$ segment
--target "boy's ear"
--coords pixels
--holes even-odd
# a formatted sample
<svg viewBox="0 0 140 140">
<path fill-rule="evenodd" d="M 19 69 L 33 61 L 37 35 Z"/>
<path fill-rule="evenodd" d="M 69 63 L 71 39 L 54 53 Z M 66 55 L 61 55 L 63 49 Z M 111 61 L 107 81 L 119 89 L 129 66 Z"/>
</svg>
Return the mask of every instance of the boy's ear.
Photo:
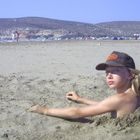
<svg viewBox="0 0 140 140">
<path fill-rule="evenodd" d="M 135 74 L 134 73 L 133 74 L 131 70 L 130 73 L 128 77 L 129 80 L 131 80 L 135 78 Z"/>
</svg>

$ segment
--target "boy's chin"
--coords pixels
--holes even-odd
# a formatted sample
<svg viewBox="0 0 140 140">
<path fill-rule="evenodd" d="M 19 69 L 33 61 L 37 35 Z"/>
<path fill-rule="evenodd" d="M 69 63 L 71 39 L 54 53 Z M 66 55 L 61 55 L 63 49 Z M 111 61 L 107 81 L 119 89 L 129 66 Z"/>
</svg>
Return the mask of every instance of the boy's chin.
<svg viewBox="0 0 140 140">
<path fill-rule="evenodd" d="M 108 85 L 110 89 L 114 89 L 117 88 L 113 85 Z"/>
</svg>

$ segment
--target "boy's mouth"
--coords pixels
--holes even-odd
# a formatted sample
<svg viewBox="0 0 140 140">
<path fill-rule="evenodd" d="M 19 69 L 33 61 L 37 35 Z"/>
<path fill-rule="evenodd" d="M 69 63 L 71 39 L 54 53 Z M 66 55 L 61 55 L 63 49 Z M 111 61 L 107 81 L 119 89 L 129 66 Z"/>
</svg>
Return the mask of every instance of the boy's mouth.
<svg viewBox="0 0 140 140">
<path fill-rule="evenodd" d="M 108 84 L 111 85 L 113 84 L 113 81 L 108 81 Z"/>
</svg>

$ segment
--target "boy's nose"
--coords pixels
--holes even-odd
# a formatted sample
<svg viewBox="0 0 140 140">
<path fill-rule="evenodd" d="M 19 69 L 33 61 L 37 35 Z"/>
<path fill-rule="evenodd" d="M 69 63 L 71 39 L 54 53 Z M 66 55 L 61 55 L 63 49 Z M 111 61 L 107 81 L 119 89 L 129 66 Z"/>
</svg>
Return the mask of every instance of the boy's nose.
<svg viewBox="0 0 140 140">
<path fill-rule="evenodd" d="M 107 75 L 108 78 L 112 78 L 112 73 L 110 72 L 108 72 Z"/>
</svg>

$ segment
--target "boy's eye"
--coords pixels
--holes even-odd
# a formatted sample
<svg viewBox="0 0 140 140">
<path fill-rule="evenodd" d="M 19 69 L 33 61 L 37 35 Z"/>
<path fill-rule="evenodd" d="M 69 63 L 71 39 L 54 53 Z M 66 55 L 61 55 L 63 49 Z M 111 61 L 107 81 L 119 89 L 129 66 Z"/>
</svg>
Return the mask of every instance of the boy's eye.
<svg viewBox="0 0 140 140">
<path fill-rule="evenodd" d="M 106 77 L 108 74 L 108 72 L 106 72 Z"/>
<path fill-rule="evenodd" d="M 119 72 L 118 68 L 117 70 L 113 70 L 112 73 L 114 73 L 114 74 Z"/>
<path fill-rule="evenodd" d="M 120 70 L 119 69 L 115 69 L 115 70 L 106 71 L 106 75 L 109 73 L 113 74 L 117 74 Z"/>
</svg>

